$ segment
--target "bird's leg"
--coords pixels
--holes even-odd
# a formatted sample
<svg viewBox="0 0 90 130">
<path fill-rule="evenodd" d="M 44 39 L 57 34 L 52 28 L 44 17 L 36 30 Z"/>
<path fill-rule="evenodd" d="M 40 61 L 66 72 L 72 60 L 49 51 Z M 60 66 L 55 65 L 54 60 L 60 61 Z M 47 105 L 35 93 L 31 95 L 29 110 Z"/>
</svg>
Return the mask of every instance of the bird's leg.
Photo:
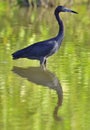
<svg viewBox="0 0 90 130">
<path fill-rule="evenodd" d="M 46 66 L 46 59 L 47 58 L 43 57 L 41 58 L 40 59 L 40 64 L 44 69 Z"/>
<path fill-rule="evenodd" d="M 45 57 L 44 64 L 46 68 L 46 59 Z"/>
</svg>

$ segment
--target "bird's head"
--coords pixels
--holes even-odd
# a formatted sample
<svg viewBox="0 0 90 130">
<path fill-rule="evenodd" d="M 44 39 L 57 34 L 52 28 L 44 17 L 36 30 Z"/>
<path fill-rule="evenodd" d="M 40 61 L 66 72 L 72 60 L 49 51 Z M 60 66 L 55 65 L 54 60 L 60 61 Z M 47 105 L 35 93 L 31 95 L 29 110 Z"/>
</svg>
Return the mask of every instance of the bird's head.
<svg viewBox="0 0 90 130">
<path fill-rule="evenodd" d="M 55 14 L 61 12 L 69 12 L 79 14 L 77 12 L 69 9 L 63 6 L 57 6 L 55 10 Z"/>
</svg>

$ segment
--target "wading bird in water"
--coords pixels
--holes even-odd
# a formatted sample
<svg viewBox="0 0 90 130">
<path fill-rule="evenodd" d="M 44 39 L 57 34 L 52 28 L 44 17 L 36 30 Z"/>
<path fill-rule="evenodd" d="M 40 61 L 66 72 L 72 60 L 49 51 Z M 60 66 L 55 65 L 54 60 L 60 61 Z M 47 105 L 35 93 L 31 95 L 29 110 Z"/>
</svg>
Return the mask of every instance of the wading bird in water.
<svg viewBox="0 0 90 130">
<path fill-rule="evenodd" d="M 34 60 L 38 60 L 40 61 L 40 65 L 42 66 L 46 66 L 46 62 L 47 58 L 57 52 L 61 45 L 64 35 L 64 26 L 62 20 L 60 18 L 59 13 L 61 12 L 65 12 L 76 13 L 76 14 L 78 13 L 74 11 L 64 7 L 65 6 L 57 6 L 54 13 L 55 16 L 59 26 L 59 31 L 57 35 L 56 37 L 55 35 L 55 37 L 48 40 L 38 42 L 31 45 L 23 49 L 17 51 L 12 54 L 13 58 L 13 59 L 26 58 Z"/>
</svg>

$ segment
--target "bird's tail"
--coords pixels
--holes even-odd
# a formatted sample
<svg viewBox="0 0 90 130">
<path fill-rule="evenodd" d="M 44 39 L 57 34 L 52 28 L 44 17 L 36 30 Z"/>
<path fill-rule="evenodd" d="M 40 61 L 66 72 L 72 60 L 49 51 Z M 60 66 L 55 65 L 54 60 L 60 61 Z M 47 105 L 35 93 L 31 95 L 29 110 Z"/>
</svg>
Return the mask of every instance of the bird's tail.
<svg viewBox="0 0 90 130">
<path fill-rule="evenodd" d="M 21 50 L 14 52 L 12 55 L 13 59 L 15 60 L 16 59 L 23 58 L 24 56 L 24 51 L 22 50 Z"/>
</svg>

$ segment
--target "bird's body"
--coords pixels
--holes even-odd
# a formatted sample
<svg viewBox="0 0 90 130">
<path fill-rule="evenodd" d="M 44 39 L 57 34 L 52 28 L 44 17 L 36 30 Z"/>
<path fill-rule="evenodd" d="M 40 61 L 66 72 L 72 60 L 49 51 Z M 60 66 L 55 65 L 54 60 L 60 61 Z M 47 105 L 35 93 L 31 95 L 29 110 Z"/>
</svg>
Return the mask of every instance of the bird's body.
<svg viewBox="0 0 90 130">
<path fill-rule="evenodd" d="M 46 59 L 57 51 L 59 47 L 59 45 L 56 39 L 57 38 L 52 38 L 52 39 L 44 41 L 39 42 L 31 45 L 14 53 L 13 56 L 14 59 L 23 58 L 33 59 L 34 60 L 35 59 L 40 61 L 40 64 L 43 64 L 43 61 L 44 63 Z"/>
<path fill-rule="evenodd" d="M 15 52 L 15 53 L 12 54 L 13 58 L 14 59 L 23 58 L 34 59 L 39 60 L 41 65 L 46 65 L 46 59 L 50 56 L 57 52 L 62 42 L 64 35 L 64 26 L 62 21 L 59 16 L 59 12 L 67 12 L 65 11 L 70 12 L 76 13 L 77 12 L 68 9 L 62 6 L 58 6 L 55 10 L 55 15 L 59 25 L 59 31 L 57 36 L 48 40 L 43 41 L 35 43 L 25 48 Z"/>
</svg>

